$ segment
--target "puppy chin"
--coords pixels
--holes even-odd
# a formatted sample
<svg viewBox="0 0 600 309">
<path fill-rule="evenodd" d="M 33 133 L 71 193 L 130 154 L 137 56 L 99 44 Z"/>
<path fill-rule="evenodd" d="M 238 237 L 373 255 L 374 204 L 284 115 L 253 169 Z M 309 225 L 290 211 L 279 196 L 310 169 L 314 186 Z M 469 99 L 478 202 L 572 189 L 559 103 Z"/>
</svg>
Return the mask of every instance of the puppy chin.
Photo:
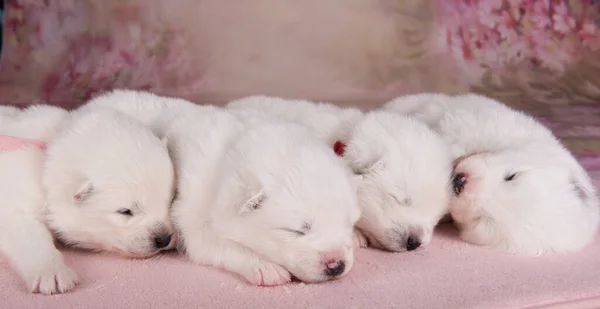
<svg viewBox="0 0 600 309">
<path fill-rule="evenodd" d="M 342 278 L 346 276 L 351 270 L 353 266 L 353 253 L 349 253 L 344 257 L 344 261 L 345 269 L 341 274 L 333 276 L 329 276 L 325 274 L 323 266 L 320 262 L 310 263 L 306 263 L 306 261 L 298 261 L 293 265 L 312 265 L 310 266 L 304 266 L 300 269 L 296 267 L 296 269 L 288 269 L 296 279 L 306 283 L 320 283 L 328 281 L 337 280 Z"/>
<path fill-rule="evenodd" d="M 368 229 L 361 229 L 361 231 L 366 238 L 367 238 L 368 244 L 371 247 L 382 250 L 393 252 L 397 252 L 406 251 L 406 248 L 402 248 L 397 244 L 391 244 L 386 241 L 384 237 L 380 236 L 377 236 Z"/>
<path fill-rule="evenodd" d="M 151 257 L 157 254 L 162 251 L 161 249 L 149 248 L 142 249 L 138 248 L 115 248 L 106 251 L 111 252 L 124 258 L 137 259 L 143 259 Z"/>
<path fill-rule="evenodd" d="M 476 196 L 471 194 L 471 192 L 463 192 L 458 196 L 454 195 L 451 199 L 449 207 L 449 212 L 453 222 L 458 225 L 463 224 L 472 220 L 477 216 L 474 212 L 476 208 Z"/>
<path fill-rule="evenodd" d="M 128 251 L 117 251 L 116 253 L 120 256 L 124 258 L 137 259 L 144 259 L 149 258 L 158 254 L 162 250 L 153 250 L 155 251 L 135 253 Z"/>
<path fill-rule="evenodd" d="M 291 272 L 293 276 L 295 279 L 305 283 L 319 283 L 324 282 L 329 280 L 330 279 L 326 276 L 318 272 L 310 272 L 312 273 L 304 272 Z"/>
</svg>

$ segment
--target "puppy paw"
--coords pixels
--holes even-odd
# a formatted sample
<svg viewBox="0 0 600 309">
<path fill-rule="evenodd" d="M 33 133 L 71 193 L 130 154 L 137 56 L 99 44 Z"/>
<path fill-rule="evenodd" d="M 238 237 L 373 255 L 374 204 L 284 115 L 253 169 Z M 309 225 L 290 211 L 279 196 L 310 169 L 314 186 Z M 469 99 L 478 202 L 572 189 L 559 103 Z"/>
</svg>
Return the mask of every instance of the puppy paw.
<svg viewBox="0 0 600 309">
<path fill-rule="evenodd" d="M 252 276 L 248 279 L 254 284 L 261 286 L 274 286 L 281 285 L 287 283 L 291 281 L 291 274 L 287 270 L 280 266 L 276 264 L 268 262 L 263 262 L 255 268 L 252 272 Z"/>
<path fill-rule="evenodd" d="M 48 267 L 35 274 L 36 275 L 29 276 L 28 283 L 31 293 L 39 293 L 49 295 L 63 293 L 71 290 L 78 284 L 78 277 L 74 270 L 63 264 Z"/>
<path fill-rule="evenodd" d="M 354 231 L 353 235 L 354 245 L 355 248 L 366 248 L 368 245 L 368 241 L 366 237 L 359 230 L 355 228 Z"/>
</svg>

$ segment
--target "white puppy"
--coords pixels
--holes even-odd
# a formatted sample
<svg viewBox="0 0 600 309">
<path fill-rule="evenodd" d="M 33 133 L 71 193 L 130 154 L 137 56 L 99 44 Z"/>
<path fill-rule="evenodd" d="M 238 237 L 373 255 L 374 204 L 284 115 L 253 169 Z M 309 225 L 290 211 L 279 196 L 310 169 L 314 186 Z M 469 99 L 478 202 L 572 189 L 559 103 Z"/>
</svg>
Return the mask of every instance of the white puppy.
<svg viewBox="0 0 600 309">
<path fill-rule="evenodd" d="M 238 116 L 246 124 L 259 124 L 264 122 L 266 118 L 273 120 L 277 120 L 300 123 L 307 126 L 313 130 L 318 137 L 330 145 L 332 145 L 339 140 L 344 140 L 347 138 L 346 134 L 350 132 L 353 127 L 362 117 L 363 113 L 359 110 L 355 108 L 348 108 L 344 109 L 331 104 L 321 103 L 315 103 L 303 100 L 289 100 L 275 97 L 259 96 L 251 96 L 232 101 L 227 105 L 227 109 Z"/>
<path fill-rule="evenodd" d="M 184 99 L 161 96 L 145 91 L 116 89 L 102 94 L 92 99 L 78 110 L 83 110 L 92 109 L 98 107 L 106 107 L 115 109 L 125 114 L 138 120 L 149 127 L 158 136 L 162 138 L 168 125 L 172 118 L 182 113 L 191 112 L 197 108 L 197 105 Z"/>
<path fill-rule="evenodd" d="M 2 250 L 32 291 L 46 294 L 61 293 L 72 289 L 77 282 L 77 276 L 65 263 L 61 254 L 53 245 L 53 236 L 69 245 L 93 250 L 117 252 L 125 256 L 146 257 L 172 246 L 169 212 L 174 180 L 173 169 L 165 145 L 140 123 L 116 111 L 99 109 L 92 112 L 74 112 L 61 126 L 65 125 L 49 143 L 46 151 L 28 147 L 19 150 L 0 153 L 0 162 L 3 172 L 0 181 L 2 204 L 0 243 Z M 24 128 L 22 136 L 31 136 L 31 130 L 42 130 L 38 127 Z"/>
<path fill-rule="evenodd" d="M 344 158 L 346 162 L 359 176 L 358 198 L 363 213 L 357 225 L 373 246 L 392 251 L 413 250 L 430 242 L 434 227 L 447 210 L 450 193 L 449 183 L 452 167 L 447 145 L 440 136 L 420 122 L 391 113 L 374 111 L 364 115 L 357 109 L 342 109 L 329 104 L 316 104 L 305 101 L 296 101 L 258 96 L 242 99 L 229 103 L 228 108 L 242 120 L 252 123 L 273 119 L 281 119 L 302 123 L 313 129 L 329 147 Z M 356 232 L 356 243 L 362 247 L 366 242 L 360 232 Z"/>
<path fill-rule="evenodd" d="M 452 168 L 452 163 L 447 145 L 440 136 L 419 121 L 384 111 L 373 111 L 366 114 L 362 121 L 351 132 L 343 150 L 338 152 L 359 177 L 358 199 L 363 213 L 357 226 L 368 239 L 370 244 L 376 247 L 393 251 L 414 250 L 420 246 L 429 244 L 435 227 L 441 218 L 447 213 L 450 196 L 450 179 Z"/>
<path fill-rule="evenodd" d="M 554 251 L 576 251 L 590 243 L 596 234 L 600 220 L 598 197 L 586 172 L 545 126 L 528 116 L 487 97 L 471 94 L 452 97 L 438 94 L 422 94 L 401 97 L 387 104 L 386 109 L 414 116 L 428 123 L 442 134 L 453 147 L 455 162 L 455 174 L 453 178 L 454 196 L 451 202 L 450 212 L 461 233 L 463 239 L 472 243 L 500 248 L 509 252 L 533 255 Z"/>
<path fill-rule="evenodd" d="M 351 269 L 353 264 L 352 228 L 360 214 L 348 170 L 329 148 L 321 143 L 303 126 L 287 123 L 267 124 L 239 133 L 245 129 L 230 113 L 215 110 L 204 115 L 185 115 L 174 121 L 167 137 L 178 172 L 178 197 L 173 206 L 173 217 L 180 232 L 187 255 L 196 262 L 223 268 L 238 274 L 256 285 L 276 285 L 288 282 L 292 274 L 299 279 L 308 282 L 317 282 L 341 277 Z"/>
</svg>

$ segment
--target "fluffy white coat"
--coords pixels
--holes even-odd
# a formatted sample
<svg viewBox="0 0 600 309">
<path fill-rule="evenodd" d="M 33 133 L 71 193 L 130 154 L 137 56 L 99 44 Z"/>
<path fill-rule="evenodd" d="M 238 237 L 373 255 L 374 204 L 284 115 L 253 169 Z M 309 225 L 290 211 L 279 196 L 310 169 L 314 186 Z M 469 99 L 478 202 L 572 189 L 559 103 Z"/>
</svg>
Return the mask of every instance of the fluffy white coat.
<svg viewBox="0 0 600 309">
<path fill-rule="evenodd" d="M 53 241 L 55 237 L 69 245 L 93 250 L 117 252 L 125 256 L 146 257 L 172 246 L 169 212 L 174 180 L 173 169 L 165 145 L 140 123 L 114 110 L 100 110 L 75 112 L 67 117 L 66 112 L 48 107 L 34 107 L 29 110 L 48 109 L 30 118 L 20 114 L 9 126 L 13 135 L 49 141 L 47 151 L 29 147 L 13 151 L 0 152 L 0 164 L 3 172 L 0 178 L 0 196 L 2 200 L 0 211 L 0 247 L 32 292 L 47 294 L 61 293 L 72 289 L 78 281 L 77 274 L 65 264 L 61 253 L 55 247 Z M 66 118 L 57 125 L 49 124 L 56 114 L 61 114 Z M 37 119 L 31 123 L 25 119 Z M 47 136 L 50 131 L 54 133 L 52 137 Z"/>
<path fill-rule="evenodd" d="M 362 211 L 362 215 L 357 225 L 362 233 L 356 232 L 356 243 L 362 247 L 366 244 L 365 235 L 372 246 L 392 251 L 413 250 L 430 242 L 433 230 L 441 217 L 447 212 L 450 195 L 449 183 L 452 167 L 448 147 L 439 135 L 418 121 L 392 113 L 381 111 L 373 111 L 365 114 L 355 109 L 344 109 L 328 104 L 255 96 L 231 102 L 227 107 L 243 121 L 251 123 L 277 119 L 301 123 L 312 129 L 332 150 L 335 142 L 339 141 L 346 145 L 343 160 L 358 174 L 354 177 L 358 182 L 358 199 Z"/>
<path fill-rule="evenodd" d="M 359 177 L 358 198 L 363 212 L 357 226 L 368 239 L 370 244 L 376 247 L 392 251 L 409 251 L 430 243 L 435 226 L 447 211 L 450 197 L 450 179 L 452 168 L 448 147 L 439 135 L 417 120 L 384 111 L 373 111 L 366 114 L 362 121 L 352 130 L 347 142 L 343 158 Z"/>
<path fill-rule="evenodd" d="M 161 138 L 165 136 L 165 131 L 169 124 L 177 115 L 188 112 L 193 112 L 198 106 L 191 102 L 183 99 L 161 96 L 145 91 L 117 89 L 99 95 L 88 102 L 83 106 L 79 110 L 92 109 L 98 107 L 103 107 L 112 108 L 138 120 L 151 128 L 154 133 Z"/>
<path fill-rule="evenodd" d="M 318 138 L 324 140 L 327 144 L 332 145 L 339 140 L 346 140 L 348 134 L 356 123 L 362 118 L 363 114 L 359 109 L 353 108 L 341 108 L 331 104 L 323 103 L 316 103 L 304 100 L 290 100 L 276 97 L 258 96 L 251 96 L 232 101 L 227 104 L 227 109 L 231 112 L 239 117 L 241 121 L 248 125 L 254 125 L 264 123 L 266 119 L 293 122 L 305 125 L 312 129 Z"/>
<path fill-rule="evenodd" d="M 586 172 L 548 129 L 528 115 L 514 110 L 490 98 L 473 94 L 461 95 L 452 97 L 439 94 L 421 94 L 401 97 L 387 104 L 384 109 L 414 116 L 424 121 L 439 132 L 452 146 L 455 163 L 454 187 L 455 193 L 451 202 L 450 212 L 461 233 L 463 239 L 472 243 L 499 248 L 509 252 L 533 255 L 549 252 L 576 251 L 590 243 L 596 234 L 600 220 L 598 197 Z"/>
<path fill-rule="evenodd" d="M 188 256 L 196 262 L 224 268 L 241 276 L 253 284 L 262 285 L 278 285 L 290 281 L 292 275 L 305 282 L 316 282 L 342 277 L 351 269 L 353 264 L 352 228 L 360 214 L 348 170 L 327 147 L 322 144 L 303 126 L 287 123 L 272 123 L 247 129 L 231 114 L 221 110 L 213 110 L 202 114 L 179 116 L 168 131 L 167 140 L 177 168 L 178 182 L 178 196 L 173 206 L 173 217 L 180 234 L 183 248 Z"/>
</svg>

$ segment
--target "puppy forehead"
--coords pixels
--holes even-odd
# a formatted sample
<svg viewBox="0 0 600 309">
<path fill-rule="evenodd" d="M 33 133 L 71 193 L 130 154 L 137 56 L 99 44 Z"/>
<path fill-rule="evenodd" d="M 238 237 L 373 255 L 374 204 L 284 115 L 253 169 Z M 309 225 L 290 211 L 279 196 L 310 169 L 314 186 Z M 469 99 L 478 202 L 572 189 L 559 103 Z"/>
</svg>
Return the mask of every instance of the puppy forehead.
<svg viewBox="0 0 600 309">
<path fill-rule="evenodd" d="M 356 197 L 350 193 L 338 192 L 334 192 L 323 190 L 316 192 L 311 189 L 294 191 L 294 189 L 285 189 L 266 191 L 267 199 L 274 205 L 279 208 L 292 210 L 300 214 L 311 214 L 337 212 L 350 212 L 358 208 Z"/>
</svg>

